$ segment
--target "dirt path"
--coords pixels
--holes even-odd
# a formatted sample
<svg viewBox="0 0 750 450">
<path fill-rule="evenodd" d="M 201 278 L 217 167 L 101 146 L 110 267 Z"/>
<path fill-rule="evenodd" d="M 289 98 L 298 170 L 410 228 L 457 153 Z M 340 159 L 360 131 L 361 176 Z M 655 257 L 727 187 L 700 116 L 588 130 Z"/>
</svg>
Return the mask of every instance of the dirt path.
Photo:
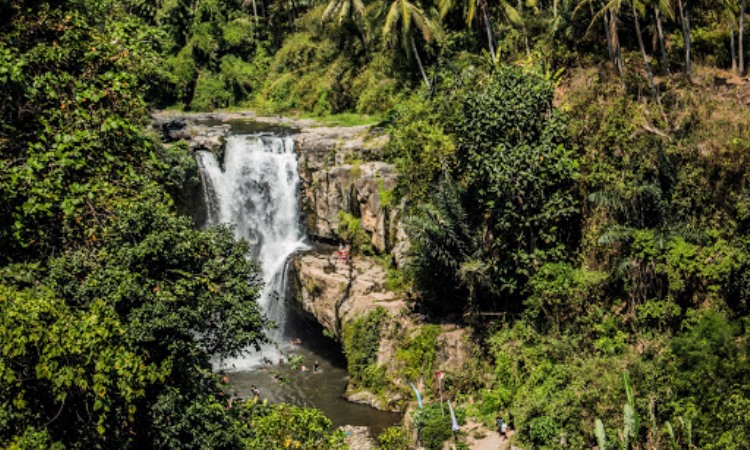
<svg viewBox="0 0 750 450">
<path fill-rule="evenodd" d="M 487 429 L 484 425 L 470 421 L 468 421 L 464 428 L 468 435 L 467 439 L 467 443 L 470 449 L 475 450 L 506 450 L 511 448 L 509 438 L 503 438 L 494 430 Z M 514 432 L 510 431 L 509 436 Z"/>
</svg>

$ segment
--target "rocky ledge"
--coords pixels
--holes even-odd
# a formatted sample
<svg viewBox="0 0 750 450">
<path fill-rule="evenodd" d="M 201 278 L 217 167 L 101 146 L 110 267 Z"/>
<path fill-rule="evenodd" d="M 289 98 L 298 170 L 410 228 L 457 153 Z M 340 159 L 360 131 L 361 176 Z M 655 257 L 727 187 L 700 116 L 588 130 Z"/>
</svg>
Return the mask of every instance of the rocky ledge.
<svg viewBox="0 0 750 450">
<path fill-rule="evenodd" d="M 304 310 L 310 313 L 334 336 L 340 339 L 343 324 L 350 322 L 379 306 L 384 308 L 392 315 L 397 315 L 407 308 L 402 296 L 386 290 L 383 285 L 386 278 L 385 270 L 371 258 L 358 256 L 351 259 L 346 263 L 338 257 L 336 248 L 321 244 L 313 250 L 299 255 L 292 260 L 292 288 Z"/>
<path fill-rule="evenodd" d="M 368 405 L 382 410 L 401 411 L 411 392 L 407 380 L 399 378 L 404 362 L 399 361 L 396 355 L 404 339 L 420 332 L 424 317 L 411 313 L 405 295 L 390 291 L 385 288 L 386 273 L 375 258 L 356 255 L 346 262 L 339 258 L 335 246 L 319 245 L 313 249 L 293 258 L 291 276 L 293 294 L 304 310 L 310 313 L 338 340 L 342 340 L 344 330 L 354 322 L 377 308 L 384 308 L 389 315 L 378 349 L 377 365 L 386 367 L 388 377 L 393 383 L 386 395 L 379 395 L 349 386 L 345 394 L 349 401 Z M 445 371 L 459 373 L 469 357 L 471 345 L 467 330 L 451 324 L 442 324 L 435 344 L 437 348 L 435 367 Z"/>
</svg>

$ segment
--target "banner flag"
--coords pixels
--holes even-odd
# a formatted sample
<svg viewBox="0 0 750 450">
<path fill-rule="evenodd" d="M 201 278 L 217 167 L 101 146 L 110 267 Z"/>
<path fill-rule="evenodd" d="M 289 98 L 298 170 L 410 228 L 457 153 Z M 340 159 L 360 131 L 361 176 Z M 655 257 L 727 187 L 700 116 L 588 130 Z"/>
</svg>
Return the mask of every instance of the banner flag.
<svg viewBox="0 0 750 450">
<path fill-rule="evenodd" d="M 459 429 L 459 426 L 453 409 L 449 400 L 448 403 L 451 419 L 452 430 L 456 433 Z"/>
<path fill-rule="evenodd" d="M 423 407 L 421 396 L 419 392 L 415 386 L 412 382 L 409 382 L 415 393 L 417 398 L 419 408 L 422 409 Z"/>
</svg>

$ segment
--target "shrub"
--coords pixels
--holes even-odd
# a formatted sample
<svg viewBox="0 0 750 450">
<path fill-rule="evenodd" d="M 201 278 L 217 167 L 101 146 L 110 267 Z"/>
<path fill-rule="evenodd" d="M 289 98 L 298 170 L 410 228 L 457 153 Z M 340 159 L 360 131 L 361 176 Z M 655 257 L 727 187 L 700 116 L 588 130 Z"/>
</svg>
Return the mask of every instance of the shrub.
<svg viewBox="0 0 750 450">
<path fill-rule="evenodd" d="M 403 363 L 402 375 L 408 380 L 415 381 L 421 378 L 431 379 L 438 346 L 436 340 L 440 333 L 440 327 L 437 325 L 426 325 L 418 329 L 418 332 L 406 340 L 398 349 L 396 355 L 397 359 Z"/>
<path fill-rule="evenodd" d="M 366 254 L 372 254 L 373 250 L 372 245 L 368 236 L 361 224 L 361 220 L 341 210 L 338 215 L 339 224 L 337 232 L 339 237 L 351 245 L 352 251 L 360 251 Z"/>
<path fill-rule="evenodd" d="M 250 62 L 246 62 L 234 55 L 225 55 L 220 62 L 220 74 L 226 84 L 226 88 L 231 95 L 230 104 L 236 104 L 245 99 L 258 92 L 261 86 L 265 73 L 265 69 L 262 57 L 258 57 Z"/>
<path fill-rule="evenodd" d="M 344 353 L 347 359 L 347 368 L 353 382 L 360 383 L 365 387 L 370 387 L 378 384 L 384 374 L 377 366 L 377 358 L 383 324 L 387 317 L 387 313 L 384 308 L 378 307 L 365 316 L 359 318 L 343 330 Z"/>
<path fill-rule="evenodd" d="M 559 428 L 555 420 L 547 416 L 541 416 L 531 420 L 528 426 L 527 432 L 529 437 L 530 442 L 536 446 L 543 446 L 552 445 L 556 437 L 557 437 Z"/>
<path fill-rule="evenodd" d="M 400 450 L 408 448 L 410 443 L 406 431 L 403 427 L 393 426 L 384 430 L 378 437 L 378 448 L 382 450 Z"/>
<path fill-rule="evenodd" d="M 433 403 L 414 413 L 413 422 L 419 433 L 420 440 L 424 447 L 428 449 L 441 449 L 444 442 L 453 436 L 451 420 L 448 405 L 442 405 L 439 403 Z M 457 406 L 454 410 L 458 424 L 461 425 L 465 424 L 465 410 Z"/>
<path fill-rule="evenodd" d="M 224 79 L 221 74 L 215 74 L 207 71 L 201 73 L 198 77 L 196 83 L 194 96 L 190 104 L 190 109 L 198 111 L 206 111 L 229 106 L 231 99 L 231 94 L 228 90 Z"/>
<path fill-rule="evenodd" d="M 191 46 L 185 46 L 173 57 L 168 60 L 167 63 L 173 75 L 177 89 L 177 95 L 184 103 L 188 104 L 192 96 L 193 87 L 197 74 L 197 67 L 193 55 Z"/>
</svg>

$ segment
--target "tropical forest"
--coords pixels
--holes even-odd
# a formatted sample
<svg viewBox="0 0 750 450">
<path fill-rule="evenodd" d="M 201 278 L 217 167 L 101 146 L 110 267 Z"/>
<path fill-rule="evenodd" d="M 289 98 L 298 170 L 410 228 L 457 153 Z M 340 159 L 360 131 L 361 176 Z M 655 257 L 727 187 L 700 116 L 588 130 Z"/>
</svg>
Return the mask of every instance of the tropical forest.
<svg viewBox="0 0 750 450">
<path fill-rule="evenodd" d="M 11 449 L 750 449 L 750 82 L 745 0 L 0 0 L 0 447 Z"/>
</svg>

